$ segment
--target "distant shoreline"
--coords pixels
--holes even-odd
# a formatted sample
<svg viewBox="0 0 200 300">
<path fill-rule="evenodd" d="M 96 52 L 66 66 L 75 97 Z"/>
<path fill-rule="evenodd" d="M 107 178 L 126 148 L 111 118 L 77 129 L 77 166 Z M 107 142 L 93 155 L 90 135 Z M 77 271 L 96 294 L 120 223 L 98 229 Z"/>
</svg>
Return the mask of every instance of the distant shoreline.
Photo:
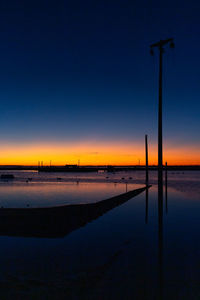
<svg viewBox="0 0 200 300">
<path fill-rule="evenodd" d="M 3 170 L 30 170 L 44 172 L 89 172 L 106 171 L 110 172 L 129 171 L 143 171 L 147 168 L 143 165 L 139 166 L 138 165 L 126 166 L 79 166 L 71 168 L 69 168 L 66 166 L 44 166 L 42 167 L 34 166 L 12 165 L 4 165 L 0 166 L 0 171 Z M 195 170 L 200 171 L 200 165 L 169 165 L 166 170 L 175 171 L 197 171 Z M 149 166 L 149 171 L 155 171 L 159 168 L 156 168 L 158 167 L 153 165 Z M 167 168 L 163 166 L 163 170 Z"/>
</svg>

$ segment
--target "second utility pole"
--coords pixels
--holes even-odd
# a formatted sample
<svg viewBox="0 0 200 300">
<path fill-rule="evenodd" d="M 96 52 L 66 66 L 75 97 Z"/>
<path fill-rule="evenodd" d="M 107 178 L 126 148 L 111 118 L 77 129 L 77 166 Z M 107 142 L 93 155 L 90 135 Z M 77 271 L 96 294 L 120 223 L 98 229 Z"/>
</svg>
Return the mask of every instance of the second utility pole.
<svg viewBox="0 0 200 300">
<path fill-rule="evenodd" d="M 148 174 L 149 176 L 148 171 L 148 137 L 149 136 L 145 135 L 145 149 L 146 163 L 146 185 L 148 185 L 149 178 Z"/>
</svg>

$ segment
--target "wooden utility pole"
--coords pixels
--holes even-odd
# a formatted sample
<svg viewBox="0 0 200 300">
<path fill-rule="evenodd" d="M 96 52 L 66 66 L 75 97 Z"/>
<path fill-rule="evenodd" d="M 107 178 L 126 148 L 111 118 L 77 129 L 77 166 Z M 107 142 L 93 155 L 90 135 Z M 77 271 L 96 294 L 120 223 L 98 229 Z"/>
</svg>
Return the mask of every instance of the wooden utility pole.
<svg viewBox="0 0 200 300">
<path fill-rule="evenodd" d="M 145 135 L 145 147 L 146 161 L 146 183 L 147 185 L 149 180 L 148 167 L 148 135 Z"/>
<path fill-rule="evenodd" d="M 158 111 L 158 170 L 161 172 L 163 168 L 163 150 L 162 131 L 162 69 L 163 71 L 162 64 L 163 60 L 164 46 L 169 43 L 171 48 L 174 48 L 174 45 L 173 38 L 169 38 L 171 39 L 161 40 L 154 44 L 150 45 L 151 50 L 150 52 L 153 56 L 153 48 L 156 47 L 159 49 L 159 92 Z"/>
</svg>

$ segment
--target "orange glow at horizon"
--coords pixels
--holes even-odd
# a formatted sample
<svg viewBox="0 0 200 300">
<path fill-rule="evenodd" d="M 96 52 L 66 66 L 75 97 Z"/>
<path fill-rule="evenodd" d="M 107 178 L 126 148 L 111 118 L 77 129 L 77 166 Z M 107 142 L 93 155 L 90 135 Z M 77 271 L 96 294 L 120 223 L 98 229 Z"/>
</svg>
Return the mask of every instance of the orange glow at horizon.
<svg viewBox="0 0 200 300">
<path fill-rule="evenodd" d="M 3 143 L 0 149 L 0 165 L 37 165 L 39 161 L 43 161 L 43 165 L 49 165 L 51 160 L 51 165 L 78 164 L 79 160 L 81 165 L 132 165 L 145 164 L 145 154 L 144 145 L 138 142 L 134 143 L 128 143 L 118 141 L 120 142 L 86 142 L 56 143 L 56 145 L 49 143 L 44 144 L 40 143 L 25 144 Z M 166 147 L 164 154 L 163 163 L 168 162 L 168 165 L 200 165 L 200 157 L 198 147 L 185 147 Z M 151 144 L 149 147 L 149 165 L 157 165 L 157 145 Z"/>
</svg>

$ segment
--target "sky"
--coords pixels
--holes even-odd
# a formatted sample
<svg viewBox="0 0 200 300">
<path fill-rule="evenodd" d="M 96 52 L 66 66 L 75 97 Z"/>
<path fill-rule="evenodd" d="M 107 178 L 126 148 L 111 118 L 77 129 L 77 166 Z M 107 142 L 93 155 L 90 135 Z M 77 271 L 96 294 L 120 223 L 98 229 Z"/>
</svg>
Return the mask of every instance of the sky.
<svg viewBox="0 0 200 300">
<path fill-rule="evenodd" d="M 50 163 L 60 165 L 68 163 L 93 164 L 144 164 L 144 135 L 149 134 L 149 164 L 157 164 L 157 119 L 158 97 L 158 52 L 156 48 L 153 58 L 149 52 L 149 45 L 162 39 L 174 37 L 175 49 L 166 48 L 163 59 L 163 126 L 164 160 L 171 164 L 200 164 L 200 141 L 199 137 L 200 125 L 199 113 L 200 109 L 200 58 L 200 3 L 196 1 L 155 1 L 151 0 L 129 1 L 125 0 L 93 1 L 50 1 L 11 1 L 0 2 L 0 165 L 9 164 L 20 164 L 33 165 L 42 160 L 45 165 Z"/>
</svg>

